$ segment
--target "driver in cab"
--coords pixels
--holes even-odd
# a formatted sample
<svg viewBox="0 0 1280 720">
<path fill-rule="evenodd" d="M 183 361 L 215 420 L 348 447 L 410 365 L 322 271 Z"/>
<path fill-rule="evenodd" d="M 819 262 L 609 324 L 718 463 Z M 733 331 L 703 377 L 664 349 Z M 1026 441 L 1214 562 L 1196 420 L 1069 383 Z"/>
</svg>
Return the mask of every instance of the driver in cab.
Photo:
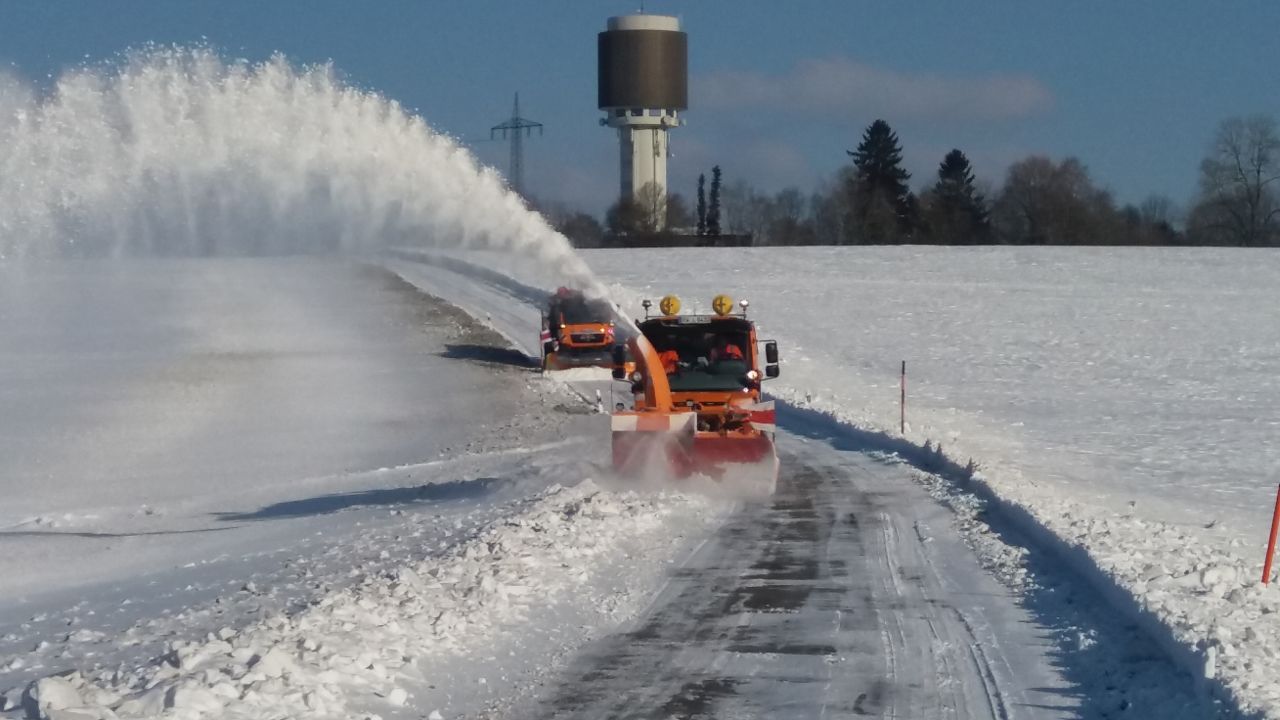
<svg viewBox="0 0 1280 720">
<path fill-rule="evenodd" d="M 669 348 L 658 353 L 658 357 L 666 374 L 670 375 L 678 371 L 680 361 L 678 353 L 673 348 Z"/>
<path fill-rule="evenodd" d="M 720 337 L 710 351 L 708 359 L 712 364 L 724 361 L 744 361 L 744 356 L 742 351 L 737 345 L 730 342 L 728 338 Z"/>
<path fill-rule="evenodd" d="M 709 349 L 705 357 L 699 357 L 697 363 L 698 367 L 704 368 L 722 361 L 744 361 L 745 358 L 741 349 L 726 338 L 709 336 L 704 339 Z M 677 351 L 670 346 L 666 349 L 658 352 L 658 358 L 662 365 L 664 372 L 668 375 L 676 373 L 683 367 L 688 367 L 688 363 L 683 363 Z"/>
</svg>

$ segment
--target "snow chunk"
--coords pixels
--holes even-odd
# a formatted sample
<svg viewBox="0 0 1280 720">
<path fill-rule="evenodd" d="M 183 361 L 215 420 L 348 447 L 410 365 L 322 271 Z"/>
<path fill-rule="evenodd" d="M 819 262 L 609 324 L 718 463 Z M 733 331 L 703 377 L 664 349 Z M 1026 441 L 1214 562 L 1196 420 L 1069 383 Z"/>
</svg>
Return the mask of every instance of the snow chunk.
<svg viewBox="0 0 1280 720">
<path fill-rule="evenodd" d="M 249 665 L 253 671 L 263 674 L 266 678 L 278 678 L 287 673 L 297 672 L 298 666 L 292 657 L 284 650 L 278 647 L 274 647 Z"/>
<path fill-rule="evenodd" d="M 30 695 L 35 702 L 38 709 L 42 714 L 50 710 L 59 710 L 78 707 L 82 705 L 83 701 L 76 686 L 70 679 L 62 677 L 46 677 L 33 682 L 31 686 Z"/>
<path fill-rule="evenodd" d="M 16 710 L 21 704 L 24 692 L 22 688 L 13 688 L 0 696 L 0 712 L 6 712 Z"/>
</svg>

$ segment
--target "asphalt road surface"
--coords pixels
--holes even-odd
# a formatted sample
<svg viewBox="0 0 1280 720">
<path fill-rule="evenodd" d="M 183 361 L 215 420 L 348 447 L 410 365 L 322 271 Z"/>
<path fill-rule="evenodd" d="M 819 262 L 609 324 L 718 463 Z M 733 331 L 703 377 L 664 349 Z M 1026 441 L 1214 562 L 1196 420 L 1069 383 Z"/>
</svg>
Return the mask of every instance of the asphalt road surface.
<svg viewBox="0 0 1280 720">
<path fill-rule="evenodd" d="M 952 516 L 910 479 L 911 468 L 784 434 L 782 476 L 772 501 L 743 509 L 679 569 L 649 611 L 634 627 L 595 644 L 572 665 L 562 684 L 546 697 L 541 716 L 560 718 L 831 718 L 854 717 L 919 718 L 1057 718 L 1078 716 L 1078 699 L 1056 664 L 1057 648 L 1005 588 L 986 573 L 952 528 Z"/>
</svg>

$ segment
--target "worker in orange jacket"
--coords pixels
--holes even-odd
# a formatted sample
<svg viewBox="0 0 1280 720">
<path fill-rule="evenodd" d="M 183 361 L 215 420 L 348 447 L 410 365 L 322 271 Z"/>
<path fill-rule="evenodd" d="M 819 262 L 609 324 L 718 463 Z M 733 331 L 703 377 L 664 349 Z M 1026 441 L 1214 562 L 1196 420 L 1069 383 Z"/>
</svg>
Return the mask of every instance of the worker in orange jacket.
<svg viewBox="0 0 1280 720">
<path fill-rule="evenodd" d="M 677 371 L 679 361 L 679 357 L 676 351 L 672 349 L 668 349 L 658 353 L 658 357 L 663 367 L 665 373 L 669 375 Z"/>
<path fill-rule="evenodd" d="M 718 345 L 712 349 L 709 356 L 709 360 L 713 363 L 728 360 L 733 360 L 740 361 L 744 360 L 744 356 L 740 348 L 736 345 L 729 342 L 727 338 L 721 338 Z"/>
</svg>

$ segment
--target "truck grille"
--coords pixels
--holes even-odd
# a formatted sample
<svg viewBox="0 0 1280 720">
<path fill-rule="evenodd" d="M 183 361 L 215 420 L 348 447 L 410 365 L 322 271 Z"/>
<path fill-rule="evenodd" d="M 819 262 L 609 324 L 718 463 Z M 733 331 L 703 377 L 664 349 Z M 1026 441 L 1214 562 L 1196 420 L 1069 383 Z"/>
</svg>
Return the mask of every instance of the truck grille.
<svg viewBox="0 0 1280 720">
<path fill-rule="evenodd" d="M 602 333 L 575 333 L 570 336 L 573 343 L 578 344 L 601 344 L 605 342 L 605 335 Z"/>
</svg>

